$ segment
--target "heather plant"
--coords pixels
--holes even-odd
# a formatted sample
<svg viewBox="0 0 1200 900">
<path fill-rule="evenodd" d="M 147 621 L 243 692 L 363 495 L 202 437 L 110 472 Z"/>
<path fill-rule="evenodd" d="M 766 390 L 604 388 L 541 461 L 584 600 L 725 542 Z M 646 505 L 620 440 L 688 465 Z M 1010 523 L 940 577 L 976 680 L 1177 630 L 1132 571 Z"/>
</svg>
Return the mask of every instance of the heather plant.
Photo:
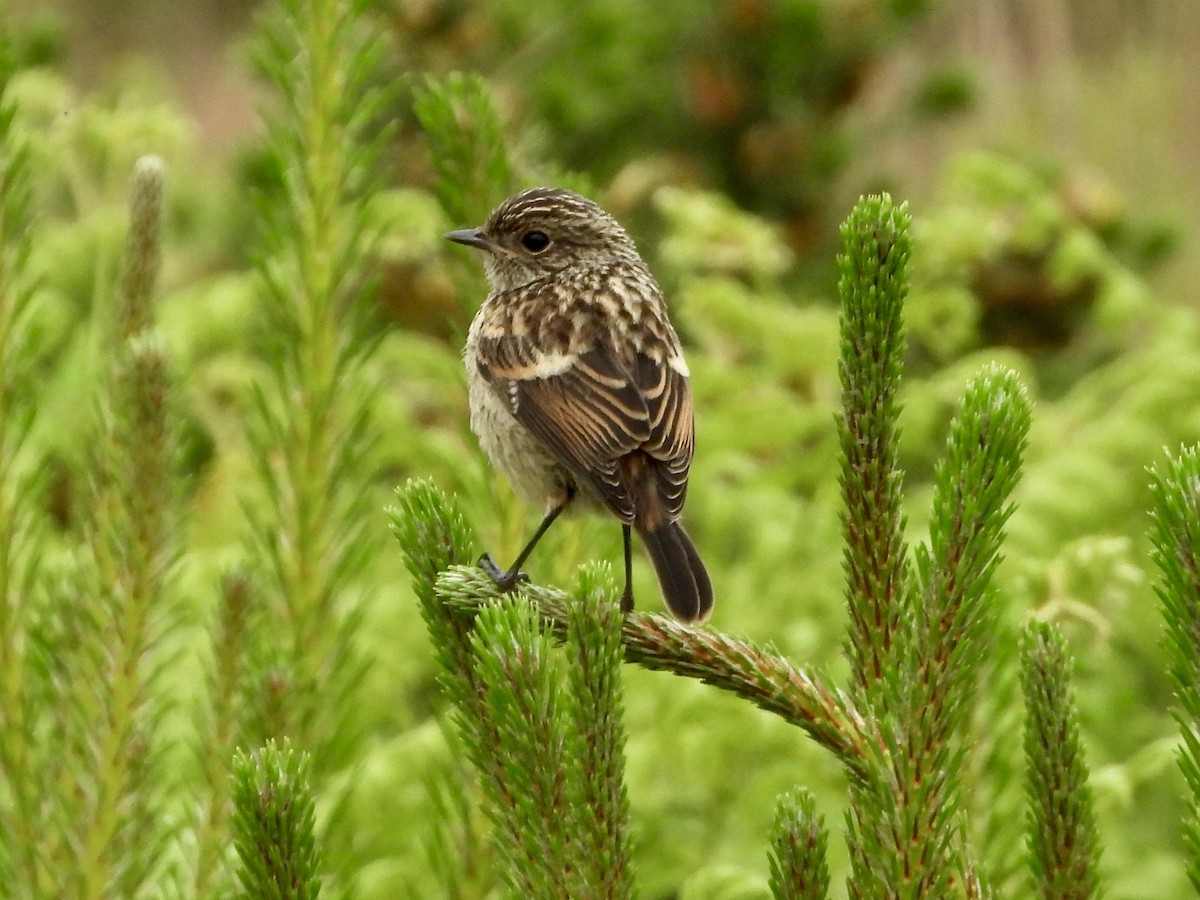
<svg viewBox="0 0 1200 900">
<path fill-rule="evenodd" d="M 514 109 L 514 86 L 537 52 L 499 76 L 390 78 L 403 67 L 373 4 L 269 3 L 254 29 L 265 129 L 239 169 L 203 158 L 193 123 L 135 73 L 80 94 L 52 59 L 3 25 L 0 103 L 0 881 L 13 896 L 667 896 L 696 897 L 960 896 L 1182 896 L 1196 878 L 1193 593 L 1199 327 L 1193 310 L 1161 302 L 1050 180 L 1010 159 L 972 154 L 950 170 L 945 191 L 915 218 L 883 196 L 861 200 L 843 228 L 837 300 L 798 286 L 795 231 L 718 191 L 663 172 L 650 132 L 613 134 L 622 91 L 575 81 L 561 136 Z M 693 371 L 699 443 L 686 520 L 722 596 L 712 627 L 691 630 L 658 616 L 647 566 L 635 566 L 639 612 L 621 619 L 605 564 L 620 557 L 619 531 L 600 521 L 565 522 L 530 565 L 531 585 L 502 597 L 474 564 L 482 548 L 511 559 L 533 515 L 488 471 L 467 428 L 459 340 L 484 285 L 439 234 L 477 223 L 498 196 L 530 182 L 566 184 L 630 210 L 630 193 L 649 192 L 630 226 L 662 277 Z M 1015 258 L 1060 297 L 1093 290 L 1064 345 L 995 344 L 975 305 Z M 1145 560 L 1147 505 L 1167 639 L 1145 620 L 1154 589 Z M 784 199 L 803 204 L 828 175 L 799 166 Z M 393 150 L 419 158 L 427 177 L 394 184 Z M 409 86 L 420 138 L 389 128 Z M 387 542 L 385 504 L 401 482 L 392 521 L 405 558 Z M 785 74 L 755 89 L 769 106 L 788 92 Z M 412 326 L 395 308 L 432 308 L 436 326 Z M 1155 468 L 1148 494 L 1142 467 L 1166 446 L 1183 448 Z M 688 71 L 703 84 L 727 63 L 714 58 Z M 581 17 L 590 30 L 613 4 L 595 3 Z M 583 73 L 623 67 L 606 55 Z M 785 30 L 750 43 L 786 44 Z"/>
<path fill-rule="evenodd" d="M 1164 644 L 1168 655 L 1168 667 L 1175 694 L 1174 716 L 1181 731 L 1181 742 L 1176 751 L 1178 764 L 1186 782 L 1188 792 L 1182 824 L 1187 852 L 1187 875 L 1194 889 L 1200 890 L 1200 738 L 1197 733 L 1200 720 L 1200 697 L 1196 673 L 1200 652 L 1200 521 L 1200 449 L 1192 445 L 1152 468 L 1152 504 L 1154 557 L 1161 574 L 1158 590 L 1166 631 Z"/>
<path fill-rule="evenodd" d="M 314 842 L 312 809 L 285 826 L 299 837 L 256 843 L 263 820 L 246 807 L 254 780 L 231 784 L 234 750 L 280 734 L 307 747 L 304 766 L 270 748 L 259 782 L 306 780 L 314 757 L 324 778 L 350 764 L 363 723 L 347 716 L 366 661 L 351 646 L 359 618 L 350 588 L 372 546 L 364 483 L 339 476 L 363 464 L 372 391 L 363 367 L 373 343 L 364 338 L 367 234 L 363 210 L 377 145 L 359 139 L 383 97 L 366 88 L 379 47 L 363 30 L 362 8 L 292 4 L 271 11 L 261 30 L 261 64 L 283 101 L 268 141 L 283 176 L 279 191 L 261 201 L 265 240 L 258 272 L 268 367 L 245 396 L 253 400 L 249 443 L 263 484 L 261 491 L 240 487 L 246 545 L 233 565 L 197 554 L 194 543 L 212 539 L 183 504 L 195 499 L 193 465 L 209 456 L 194 409 L 182 413 L 170 348 L 176 336 L 159 330 L 159 279 L 165 253 L 167 168 L 161 158 L 142 156 L 133 168 L 124 251 L 118 268 L 96 253 L 89 316 L 63 322 L 62 272 L 40 268 L 34 192 L 59 186 L 53 158 L 31 152 L 39 100 L 58 87 L 18 68 L 6 41 L 0 95 L 3 178 L 3 394 L 4 616 L 6 643 L 3 859 L 5 879 L 18 896 L 225 896 L 233 882 L 231 826 L 241 830 L 242 888 L 252 896 L 292 896 L 291 879 L 304 879 L 315 897 L 316 869 L 306 862 L 270 889 L 251 852 L 288 856 Z M 31 375 L 47 360 L 83 365 L 96 377 L 71 380 L 77 441 L 57 471 L 44 462 L 62 440 L 37 433 L 59 385 L 42 386 Z M 207 677 L 200 697 L 184 687 L 199 650 L 186 631 L 214 601 Z M 56 134 L 64 156 L 94 154 L 95 146 Z M 85 209 L 97 180 L 68 195 Z M 81 493 L 59 508 L 51 505 L 59 490 Z M 25 117 L 13 98 L 13 85 L 30 104 Z M 348 874 L 328 891 L 337 896 L 351 882 Z M 104 111 L 89 108 L 80 117 L 103 121 Z M 344 72 L 358 71 L 361 79 L 347 87 Z"/>
</svg>

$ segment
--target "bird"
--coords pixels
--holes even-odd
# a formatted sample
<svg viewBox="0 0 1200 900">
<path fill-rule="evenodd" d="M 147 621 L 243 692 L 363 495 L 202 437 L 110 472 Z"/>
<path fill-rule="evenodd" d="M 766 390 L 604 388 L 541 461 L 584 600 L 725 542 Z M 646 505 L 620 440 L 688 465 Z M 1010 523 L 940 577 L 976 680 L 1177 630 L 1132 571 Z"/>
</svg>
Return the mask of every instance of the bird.
<svg viewBox="0 0 1200 900">
<path fill-rule="evenodd" d="M 694 450 L 694 413 L 689 371 L 678 336 L 669 320 L 663 293 L 624 227 L 595 202 L 567 189 L 539 187 L 521 191 L 498 204 L 481 227 L 449 231 L 445 239 L 482 251 L 490 291 L 470 325 L 464 349 L 471 426 L 492 466 L 506 476 L 518 496 L 545 512 L 540 525 L 510 568 L 503 569 L 485 552 L 478 563 L 502 590 L 513 590 L 525 577 L 521 569 L 546 531 L 567 509 L 607 512 L 622 524 L 625 584 L 619 607 L 625 614 L 633 610 L 631 531 L 639 535 L 656 573 L 666 607 L 679 621 L 704 622 L 712 614 L 713 584 L 694 543 L 680 523 Z"/>
</svg>

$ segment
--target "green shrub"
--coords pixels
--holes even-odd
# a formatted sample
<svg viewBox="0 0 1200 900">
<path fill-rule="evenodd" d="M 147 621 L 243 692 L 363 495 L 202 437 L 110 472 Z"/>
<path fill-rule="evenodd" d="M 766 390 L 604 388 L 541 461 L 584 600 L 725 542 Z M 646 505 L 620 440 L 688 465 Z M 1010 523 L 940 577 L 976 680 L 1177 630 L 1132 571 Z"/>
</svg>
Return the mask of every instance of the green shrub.
<svg viewBox="0 0 1200 900">
<path fill-rule="evenodd" d="M 513 82 L 557 61 L 532 53 L 498 76 L 418 79 L 412 116 L 428 133 L 388 132 L 395 53 L 366 4 L 269 6 L 257 45 L 266 81 L 266 133 L 237 172 L 212 165 L 174 101 L 128 75 L 82 96 L 25 35 L 5 36 L 0 104 L 0 883 L 25 896 L 224 896 L 282 846 L 300 847 L 301 881 L 330 895 L 482 897 L 504 884 L 542 799 L 507 821 L 473 768 L 493 746 L 463 733 L 443 687 L 513 635 L 539 649 L 540 669 L 488 669 L 490 717 L 513 696 L 546 699 L 545 737 L 604 726 L 591 745 L 554 748 L 570 783 L 540 787 L 580 840 L 547 847 L 561 872 L 650 896 L 818 896 L 850 881 L 867 895 L 892 882 L 895 828 L 921 827 L 926 883 L 1015 895 L 1028 887 L 1027 838 L 1044 875 L 1071 834 L 1086 876 L 1116 897 L 1183 896 L 1195 857 L 1188 781 L 1172 780 L 1176 731 L 1164 712 L 1179 691 L 1185 779 L 1191 779 L 1186 673 L 1186 536 L 1191 526 L 1189 451 L 1177 455 L 1148 494 L 1143 467 L 1166 447 L 1200 441 L 1198 328 L 1193 311 L 1160 303 L 1096 225 L 1072 216 L 1054 181 L 1002 157 L 966 156 L 913 226 L 913 290 L 905 305 L 909 351 L 892 330 L 884 367 L 857 383 L 834 298 L 798 288 L 795 230 L 747 209 L 762 188 L 729 170 L 760 119 L 738 119 L 694 142 L 718 190 L 657 188 L 632 223 L 663 279 L 688 349 L 700 415 L 688 523 L 721 593 L 714 630 L 689 631 L 641 614 L 624 623 L 619 685 L 604 572 L 576 564 L 618 555 L 617 531 L 598 521 L 565 522 L 532 565 L 537 587 L 488 611 L 478 633 L 469 627 L 487 588 L 470 566 L 482 546 L 511 557 L 532 516 L 488 470 L 468 429 L 458 339 L 484 290 L 477 272 L 439 245 L 441 231 L 476 222 L 514 182 L 562 180 L 624 204 L 667 149 L 691 133 L 688 118 L 601 139 L 671 84 L 653 80 L 637 104 L 605 82 L 534 82 L 528 114 L 513 111 Z M 1064 347 L 997 346 L 979 325 L 978 268 L 1020 249 L 1041 255 L 1050 284 L 1095 286 L 1095 298 Z M 1022 828 L 1021 671 L 1029 696 L 1047 698 L 1039 723 L 1071 735 L 1044 774 L 1079 784 L 1087 751 L 1093 814 L 1038 806 L 1036 838 Z M 809 209 L 845 147 L 833 106 L 808 112 L 806 93 L 778 118 L 811 116 L 820 153 L 776 171 L 781 216 Z M 880 202 L 860 211 L 847 261 L 850 282 L 886 262 L 888 289 L 842 294 L 852 313 L 897 296 L 896 258 L 864 253 L 874 239 L 900 248 L 903 216 Z M 720 46 L 720 53 L 759 53 L 768 77 L 748 89 L 768 125 L 795 87 L 773 62 L 791 32 L 781 27 Z M 828 65 L 826 89 L 870 59 L 907 13 L 893 3 L 844 35 L 851 50 Z M 1171 635 L 1170 676 L 1146 612 L 1153 602 L 1144 511 L 1151 504 Z M 384 532 L 391 487 L 412 478 L 398 526 L 419 565 L 411 588 Z M 252 802 L 297 797 L 266 843 Z M 393 150 L 421 160 L 429 175 L 390 185 Z M 701 48 L 715 24 L 699 16 L 692 32 L 665 15 L 661 27 Z M 1024 622 L 1030 611 L 1062 632 L 1077 663 L 1071 695 L 1061 640 Z M 894 804 L 897 783 L 943 768 L 962 780 L 934 781 Z M 535 28 L 511 5 L 462 15 L 507 17 L 516 41 Z M 1019 485 L 1012 482 L 1026 396 L 1033 407 Z M 635 44 L 588 61 L 603 70 L 647 49 Z M 592 3 L 579 26 L 593 30 L 619 5 Z M 935 704 L 945 714 L 912 730 L 894 724 Z M 741 78 L 740 62 L 716 56 L 703 62 Z M 420 616 L 452 628 L 431 641 Z M 653 596 L 646 566 L 636 567 L 640 594 Z M 608 661 L 581 679 L 591 649 Z M 542 155 L 587 172 L 564 177 Z M 876 340 L 885 316 L 856 326 Z M 294 750 L 256 750 L 286 736 Z M 679 65 L 665 52 L 648 72 Z M 838 822 L 851 840 L 827 839 Z"/>
</svg>

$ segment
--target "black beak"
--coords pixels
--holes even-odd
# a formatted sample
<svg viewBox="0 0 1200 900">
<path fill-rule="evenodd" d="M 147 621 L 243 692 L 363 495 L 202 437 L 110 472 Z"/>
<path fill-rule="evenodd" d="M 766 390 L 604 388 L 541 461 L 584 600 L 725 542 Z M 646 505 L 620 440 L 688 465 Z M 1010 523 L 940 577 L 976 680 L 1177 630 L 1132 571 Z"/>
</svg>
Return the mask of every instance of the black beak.
<svg viewBox="0 0 1200 900">
<path fill-rule="evenodd" d="M 444 235 L 444 239 L 464 245 L 486 250 L 491 248 L 492 243 L 481 229 L 463 229 L 449 232 Z"/>
</svg>

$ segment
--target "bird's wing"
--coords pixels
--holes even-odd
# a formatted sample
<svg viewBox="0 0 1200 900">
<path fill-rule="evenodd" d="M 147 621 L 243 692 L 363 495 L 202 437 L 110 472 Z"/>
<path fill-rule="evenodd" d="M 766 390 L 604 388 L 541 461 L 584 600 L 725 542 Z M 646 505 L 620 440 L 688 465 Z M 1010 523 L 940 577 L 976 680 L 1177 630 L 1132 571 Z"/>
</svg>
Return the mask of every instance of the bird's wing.
<svg viewBox="0 0 1200 900">
<path fill-rule="evenodd" d="M 673 519 L 679 516 L 685 500 L 688 476 L 694 449 L 694 410 L 688 378 L 679 367 L 671 364 L 671 357 L 665 362 L 640 352 L 636 359 L 634 375 L 639 392 L 646 404 L 651 432 L 641 449 L 662 464 L 655 469 L 659 495 Z M 678 346 L 667 349 L 682 360 Z"/>
<path fill-rule="evenodd" d="M 539 347 L 527 336 L 497 330 L 481 337 L 476 344 L 476 362 L 481 373 L 516 418 L 529 428 L 558 461 L 588 485 L 623 521 L 632 522 L 636 510 L 627 485 L 622 483 L 619 460 L 638 449 L 662 463 L 654 468 L 661 500 L 674 518 L 681 511 L 693 447 L 692 406 L 686 377 L 674 368 L 640 352 L 631 365 L 623 364 L 609 348 L 599 343 L 583 351 L 552 352 Z"/>
</svg>

